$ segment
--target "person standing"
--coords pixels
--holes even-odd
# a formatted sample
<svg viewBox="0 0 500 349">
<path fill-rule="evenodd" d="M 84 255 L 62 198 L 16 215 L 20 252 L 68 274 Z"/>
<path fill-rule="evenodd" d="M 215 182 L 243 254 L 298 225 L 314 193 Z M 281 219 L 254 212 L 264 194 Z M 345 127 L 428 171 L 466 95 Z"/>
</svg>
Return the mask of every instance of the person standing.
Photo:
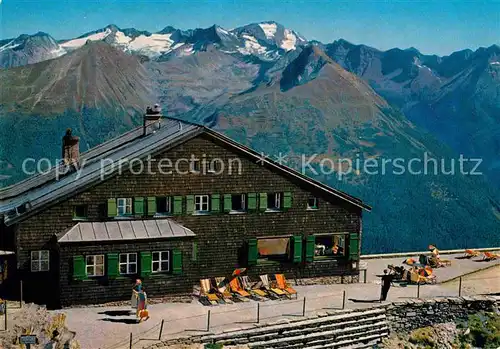
<svg viewBox="0 0 500 349">
<path fill-rule="evenodd" d="M 387 298 L 388 293 L 393 281 L 394 277 L 394 275 L 389 273 L 387 269 L 384 269 L 384 275 L 376 275 L 380 277 L 381 277 L 381 291 L 380 302 L 385 301 Z"/>
</svg>

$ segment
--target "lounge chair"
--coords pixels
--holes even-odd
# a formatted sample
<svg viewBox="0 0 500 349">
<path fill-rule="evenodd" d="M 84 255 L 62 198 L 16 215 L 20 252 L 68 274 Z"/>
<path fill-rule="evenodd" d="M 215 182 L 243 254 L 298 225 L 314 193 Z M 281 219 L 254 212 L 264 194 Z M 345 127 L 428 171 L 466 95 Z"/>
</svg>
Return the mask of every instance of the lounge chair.
<svg viewBox="0 0 500 349">
<path fill-rule="evenodd" d="M 214 279 L 215 283 L 215 287 L 218 293 L 219 297 L 223 299 L 226 303 L 230 304 L 234 303 L 232 294 L 231 293 L 228 287 L 228 282 L 226 278 L 224 277 L 217 277 Z"/>
<path fill-rule="evenodd" d="M 249 293 L 251 298 L 257 301 L 263 301 L 267 300 L 266 297 L 265 292 L 259 289 L 253 289 L 254 285 L 255 284 L 250 281 L 248 276 L 242 276 L 238 278 L 240 278 L 240 282 L 243 289 Z"/>
<path fill-rule="evenodd" d="M 210 283 L 210 279 L 201 279 L 200 282 L 200 302 L 205 305 L 218 305 L 221 301 L 219 297 L 215 294 L 211 293 L 212 287 Z M 205 304 L 207 303 L 202 301 L 204 300 L 208 300 L 208 304 Z"/>
<path fill-rule="evenodd" d="M 242 301 L 249 301 L 250 293 L 249 293 L 243 289 L 237 277 L 234 277 L 230 282 L 230 287 L 231 291 L 235 297 Z"/>
<path fill-rule="evenodd" d="M 291 297 L 295 296 L 296 299 L 298 297 L 297 292 L 296 290 L 291 287 L 290 286 L 287 282 L 285 277 L 284 274 L 275 274 L 275 278 L 277 283 L 278 288 L 284 291 Z"/>
<path fill-rule="evenodd" d="M 465 250 L 464 258 L 471 258 L 480 256 L 481 252 L 479 251 L 468 249 Z"/>
<path fill-rule="evenodd" d="M 260 275 L 260 277 L 263 287 L 269 292 L 279 297 L 287 297 L 287 293 L 284 291 L 278 288 L 274 287 L 274 285 L 271 285 L 269 281 L 268 275 Z"/>
<path fill-rule="evenodd" d="M 496 259 L 500 258 L 500 255 L 490 252 L 485 251 L 484 253 L 483 251 L 483 260 L 486 261 L 496 260 Z"/>
<path fill-rule="evenodd" d="M 420 275 L 419 275 L 417 271 L 410 271 L 410 279 L 411 283 L 416 284 L 432 284 L 436 282 L 436 280 L 435 276 L 427 277 Z"/>
</svg>

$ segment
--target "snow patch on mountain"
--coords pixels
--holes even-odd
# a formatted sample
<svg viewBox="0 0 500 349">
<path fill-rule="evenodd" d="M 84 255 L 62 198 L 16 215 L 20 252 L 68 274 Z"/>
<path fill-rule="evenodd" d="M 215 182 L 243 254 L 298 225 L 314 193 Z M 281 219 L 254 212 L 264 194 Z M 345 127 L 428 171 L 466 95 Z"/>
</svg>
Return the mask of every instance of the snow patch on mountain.
<svg viewBox="0 0 500 349">
<path fill-rule="evenodd" d="M 75 49 L 80 47 L 84 45 L 88 40 L 93 41 L 103 40 L 105 38 L 112 32 L 108 27 L 104 32 L 95 33 L 88 36 L 71 40 L 65 42 L 60 45 L 64 48 L 69 49 Z"/>
<path fill-rule="evenodd" d="M 171 38 L 172 34 L 152 34 L 151 36 L 141 35 L 136 38 L 130 42 L 128 46 L 128 50 L 141 53 L 147 55 L 154 56 L 162 54 L 170 51 L 174 42 Z"/>
<path fill-rule="evenodd" d="M 8 49 L 12 49 L 17 47 L 20 46 L 20 43 L 15 43 L 15 40 L 12 40 L 12 41 L 1 47 L 0 48 L 0 52 Z"/>
<path fill-rule="evenodd" d="M 285 29 L 284 34 L 285 35 L 284 39 L 281 44 L 281 48 L 285 49 L 287 51 L 296 49 L 297 39 L 296 35 L 291 30 L 287 29 Z"/>
<path fill-rule="evenodd" d="M 243 54 L 262 54 L 266 53 L 266 48 L 261 45 L 257 42 L 256 38 L 247 34 L 243 34 L 242 37 L 244 40 L 244 47 L 237 50 Z"/>
<path fill-rule="evenodd" d="M 268 39 L 272 39 L 275 35 L 277 31 L 277 25 L 274 23 L 259 23 L 260 28 L 261 27 L 265 34 Z"/>
<path fill-rule="evenodd" d="M 121 31 L 117 31 L 114 36 L 115 43 L 119 45 L 125 45 L 129 44 L 132 40 L 133 39 L 129 37 L 122 32 Z"/>
</svg>

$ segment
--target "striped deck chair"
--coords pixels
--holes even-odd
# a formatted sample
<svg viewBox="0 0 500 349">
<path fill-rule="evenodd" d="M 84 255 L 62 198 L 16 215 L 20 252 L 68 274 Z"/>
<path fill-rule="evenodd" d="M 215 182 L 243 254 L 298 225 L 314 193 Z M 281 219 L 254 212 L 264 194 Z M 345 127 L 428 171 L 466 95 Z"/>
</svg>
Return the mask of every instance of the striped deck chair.
<svg viewBox="0 0 500 349">
<path fill-rule="evenodd" d="M 268 275 L 267 274 L 265 275 L 260 275 L 260 277 L 263 287 L 269 292 L 274 294 L 279 297 L 287 297 L 287 293 L 284 291 L 278 288 L 274 287 L 270 284 Z"/>
<path fill-rule="evenodd" d="M 238 278 L 236 277 L 230 281 L 230 288 L 235 297 L 242 301 L 250 301 L 249 298 L 251 295 L 246 291 L 242 288 Z"/>
<path fill-rule="evenodd" d="M 228 282 L 226 278 L 224 277 L 216 277 L 214 280 L 215 284 L 214 287 L 217 291 L 219 298 L 223 299 L 225 303 L 229 304 L 233 304 L 234 303 L 232 294 L 231 293 L 228 286 Z"/>
<path fill-rule="evenodd" d="M 284 274 L 275 274 L 275 278 L 277 283 L 278 288 L 284 291 L 288 294 L 290 298 L 294 295 L 296 299 L 298 297 L 297 292 L 296 290 L 291 287 L 290 286 L 287 282 L 285 277 Z"/>
<path fill-rule="evenodd" d="M 203 299 L 207 299 L 209 304 L 212 305 L 217 305 L 220 301 L 219 297 L 215 294 L 210 292 L 212 288 L 210 283 L 210 279 L 201 279 L 200 282 L 200 301 Z M 202 301 L 202 304 L 207 305 L 203 303 Z"/>
<path fill-rule="evenodd" d="M 464 258 L 471 258 L 480 256 L 481 252 L 479 251 L 468 249 L 465 250 Z"/>
<path fill-rule="evenodd" d="M 500 255 L 490 252 L 486 251 L 484 252 L 483 253 L 483 260 L 486 261 L 496 260 L 496 259 L 500 258 Z"/>
<path fill-rule="evenodd" d="M 242 288 L 251 294 L 255 300 L 260 301 L 265 301 L 267 300 L 266 296 L 266 292 L 257 288 L 254 287 L 255 283 L 251 282 L 248 276 L 241 276 L 240 279 Z"/>
</svg>

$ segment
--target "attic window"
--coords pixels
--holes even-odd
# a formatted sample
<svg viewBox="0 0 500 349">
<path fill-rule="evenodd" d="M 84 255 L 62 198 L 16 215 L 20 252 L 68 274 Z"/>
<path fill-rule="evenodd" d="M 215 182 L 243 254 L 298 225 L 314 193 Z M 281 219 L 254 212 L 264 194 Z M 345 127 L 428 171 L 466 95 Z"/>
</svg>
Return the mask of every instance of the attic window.
<svg viewBox="0 0 500 349">
<path fill-rule="evenodd" d="M 76 219 L 83 219 L 87 218 L 87 214 L 88 206 L 86 205 L 75 205 L 74 207 L 73 218 Z"/>
</svg>

